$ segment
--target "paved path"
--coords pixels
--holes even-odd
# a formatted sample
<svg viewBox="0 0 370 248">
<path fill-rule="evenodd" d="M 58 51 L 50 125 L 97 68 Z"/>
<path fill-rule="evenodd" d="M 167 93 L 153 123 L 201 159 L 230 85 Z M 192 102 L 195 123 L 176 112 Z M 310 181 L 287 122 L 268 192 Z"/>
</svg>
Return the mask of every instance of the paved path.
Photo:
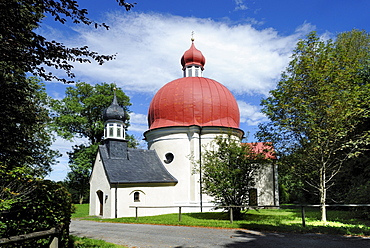
<svg viewBox="0 0 370 248">
<path fill-rule="evenodd" d="M 305 234 L 283 234 L 263 233 L 252 231 L 237 229 L 222 229 L 156 225 L 133 224 L 129 224 L 98 222 L 78 220 L 72 220 L 70 230 L 70 234 L 77 236 L 104 240 L 113 243 L 138 248 L 165 248 L 169 247 L 178 248 L 188 248 L 192 247 L 203 248 L 217 248 L 222 247 L 229 248 L 248 247 L 267 248 L 271 247 L 276 248 L 350 248 L 370 248 L 370 238 L 350 237 L 331 235 Z"/>
</svg>

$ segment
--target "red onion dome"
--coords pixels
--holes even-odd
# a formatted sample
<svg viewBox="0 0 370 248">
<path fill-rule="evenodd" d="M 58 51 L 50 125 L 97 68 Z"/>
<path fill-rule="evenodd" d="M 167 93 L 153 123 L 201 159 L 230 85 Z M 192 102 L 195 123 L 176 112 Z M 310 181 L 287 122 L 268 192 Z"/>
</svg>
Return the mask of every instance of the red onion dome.
<svg viewBox="0 0 370 248">
<path fill-rule="evenodd" d="M 201 66 L 202 69 L 202 71 L 205 64 L 205 58 L 202 53 L 202 52 L 195 48 L 194 42 L 192 42 L 192 44 L 189 50 L 185 51 L 181 59 L 181 64 L 183 67 L 183 71 L 187 65 L 191 65 L 193 64 Z"/>
<path fill-rule="evenodd" d="M 204 126 L 215 126 L 235 128 L 239 128 L 240 120 L 240 114 L 237 102 L 232 94 L 226 87 L 214 80 L 201 77 L 184 77 L 170 82 L 163 86 L 156 94 L 152 100 L 149 109 L 148 118 L 149 130 L 158 128 L 176 126 L 189 126 L 193 125 Z"/>
</svg>

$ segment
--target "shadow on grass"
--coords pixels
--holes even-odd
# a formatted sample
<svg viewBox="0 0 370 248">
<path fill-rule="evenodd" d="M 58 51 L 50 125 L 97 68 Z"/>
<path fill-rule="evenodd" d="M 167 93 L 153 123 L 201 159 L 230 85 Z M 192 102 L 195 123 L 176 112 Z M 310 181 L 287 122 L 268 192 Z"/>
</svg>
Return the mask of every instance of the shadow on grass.
<svg viewBox="0 0 370 248">
<path fill-rule="evenodd" d="M 201 213 L 188 213 L 184 214 L 196 219 L 213 220 L 229 220 L 229 214 L 225 212 L 205 212 Z"/>
</svg>

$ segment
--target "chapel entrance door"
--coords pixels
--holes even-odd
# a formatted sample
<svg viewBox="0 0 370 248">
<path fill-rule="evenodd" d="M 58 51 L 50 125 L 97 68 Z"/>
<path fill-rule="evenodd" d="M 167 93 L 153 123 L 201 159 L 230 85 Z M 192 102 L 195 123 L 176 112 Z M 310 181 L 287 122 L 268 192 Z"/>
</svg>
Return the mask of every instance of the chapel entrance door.
<svg viewBox="0 0 370 248">
<path fill-rule="evenodd" d="M 100 206 L 99 207 L 99 215 L 102 216 L 103 216 L 103 192 L 99 190 L 98 192 L 97 190 L 97 194 L 99 201 Z"/>
</svg>

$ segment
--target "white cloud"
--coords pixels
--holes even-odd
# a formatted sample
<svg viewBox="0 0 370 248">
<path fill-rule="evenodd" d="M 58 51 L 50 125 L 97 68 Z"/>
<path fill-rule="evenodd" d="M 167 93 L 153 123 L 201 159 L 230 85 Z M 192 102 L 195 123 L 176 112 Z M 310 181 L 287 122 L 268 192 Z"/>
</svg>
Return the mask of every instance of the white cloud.
<svg viewBox="0 0 370 248">
<path fill-rule="evenodd" d="M 235 10 L 247 10 L 248 8 L 247 6 L 244 2 L 244 0 L 234 0 L 234 1 L 236 5 Z"/>
<path fill-rule="evenodd" d="M 107 31 L 103 29 L 83 28 L 77 30 L 78 36 L 69 38 L 64 44 L 76 46 L 88 45 L 90 49 L 103 54 L 117 54 L 116 59 L 100 66 L 95 63 L 89 64 L 76 64 L 74 71 L 80 80 L 93 83 L 100 82 L 115 82 L 126 91 L 135 92 L 146 92 L 152 94 L 166 83 L 182 76 L 180 59 L 183 54 L 190 46 L 191 31 L 195 30 L 195 46 L 202 51 L 206 59 L 204 76 L 216 79 L 237 94 L 250 93 L 267 94 L 275 85 L 277 79 L 288 63 L 290 55 L 298 39 L 303 37 L 312 26 L 305 24 L 294 33 L 288 36 L 282 36 L 272 29 L 257 30 L 249 23 L 236 25 L 191 17 L 182 17 L 170 15 L 126 13 L 115 12 L 107 15 L 106 22 L 110 24 L 111 29 Z"/>
<path fill-rule="evenodd" d="M 147 125 L 147 115 L 135 113 L 130 113 L 130 123 L 140 124 L 144 124 Z"/>
<path fill-rule="evenodd" d="M 250 126 L 256 126 L 260 123 L 266 121 L 267 121 L 267 117 L 259 110 L 262 109 L 258 106 L 252 105 L 243 101 L 237 100 L 240 112 L 240 119 L 241 123 L 245 123 Z"/>
<path fill-rule="evenodd" d="M 141 133 L 145 132 L 148 128 L 147 115 L 135 113 L 130 113 L 130 126 L 128 127 L 128 131 L 131 132 L 136 132 Z"/>
</svg>

